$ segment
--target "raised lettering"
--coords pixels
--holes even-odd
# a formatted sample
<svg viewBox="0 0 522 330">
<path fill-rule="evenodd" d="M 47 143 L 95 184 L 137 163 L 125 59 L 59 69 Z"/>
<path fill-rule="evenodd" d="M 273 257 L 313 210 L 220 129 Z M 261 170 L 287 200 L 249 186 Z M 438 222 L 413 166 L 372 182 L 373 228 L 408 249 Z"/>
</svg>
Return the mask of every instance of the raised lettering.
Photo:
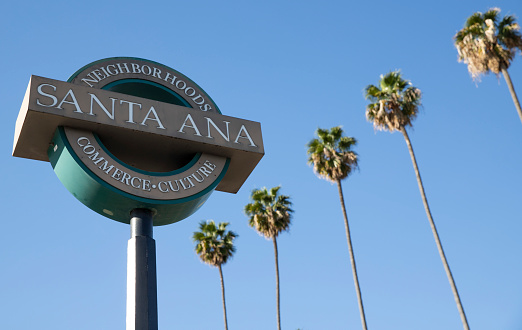
<svg viewBox="0 0 522 330">
<path fill-rule="evenodd" d="M 182 178 L 189 182 L 189 185 L 187 189 L 195 186 L 193 182 L 192 181 L 191 179 L 190 181 L 190 177 L 184 177 L 186 178 Z"/>
<path fill-rule="evenodd" d="M 141 71 L 139 65 L 135 63 L 131 63 L 132 71 L 132 73 L 137 74 L 137 73 L 141 73 Z"/>
<path fill-rule="evenodd" d="M 152 68 L 151 70 L 150 66 L 146 65 L 143 65 L 141 69 L 143 74 L 148 75 L 150 75 L 152 72 Z M 147 68 L 148 73 L 144 71 L 146 71 L 146 70 Z"/>
<path fill-rule="evenodd" d="M 122 67 L 123 64 L 124 69 L 125 67 L 126 73 L 130 73 L 130 71 L 128 67 L 127 63 L 118 63 L 115 65 L 117 65 L 120 72 L 120 73 L 124 73 Z"/>
<path fill-rule="evenodd" d="M 210 126 L 212 125 L 223 138 L 224 139 L 228 142 L 229 142 L 229 126 L 230 122 L 224 121 L 223 122 L 225 123 L 226 127 L 226 135 L 222 132 L 210 118 L 206 117 L 205 118 L 207 119 L 207 123 L 208 135 L 207 137 L 212 139 Z"/>
<path fill-rule="evenodd" d="M 187 116 L 181 127 L 178 132 L 182 133 L 186 133 L 182 130 L 186 127 L 188 127 L 194 129 L 195 133 L 195 135 L 200 136 L 202 136 L 199 131 L 190 114 L 187 114 Z M 191 125 L 187 125 L 187 121 L 190 121 Z"/>
<path fill-rule="evenodd" d="M 138 105 L 141 110 L 141 104 L 128 101 L 124 100 L 120 100 L 120 105 L 124 103 L 126 103 L 129 105 L 128 109 L 129 115 L 128 120 L 125 122 L 130 123 L 135 123 L 133 120 L 134 109 L 134 105 Z"/>
<path fill-rule="evenodd" d="M 106 159 L 103 164 L 98 167 L 100 169 L 104 172 L 109 175 L 111 170 L 115 167 L 113 165 L 107 166 L 108 165 L 108 161 Z"/>
<path fill-rule="evenodd" d="M 163 181 L 162 181 L 158 183 L 158 189 L 163 193 L 165 193 L 169 191 L 168 188 L 167 183 Z M 162 188 L 162 184 L 165 184 L 167 187 L 164 189 Z"/>
<path fill-rule="evenodd" d="M 150 185 L 151 181 L 150 180 L 146 180 L 144 179 L 143 181 L 142 190 L 147 191 L 151 191 L 151 187 Z"/>
<path fill-rule="evenodd" d="M 161 129 L 165 129 L 158 116 L 154 107 L 152 105 L 149 111 L 144 119 L 140 125 L 147 126 L 145 123 L 147 120 L 152 120 L 157 122 L 159 126 L 157 128 Z M 149 115 L 152 113 L 154 116 L 154 118 L 149 118 Z"/>
<path fill-rule="evenodd" d="M 83 78 L 80 80 L 85 83 L 90 87 L 94 87 L 93 86 L 91 83 L 91 82 L 96 84 L 97 83 L 99 82 L 98 79 L 92 76 L 92 72 L 85 76 L 91 79 Z"/>
<path fill-rule="evenodd" d="M 45 104 L 41 103 L 39 99 L 36 100 L 37 105 L 47 107 L 53 107 L 57 104 L 58 100 L 57 99 L 54 95 L 48 94 L 42 91 L 42 87 L 44 86 L 48 86 L 52 87 L 56 92 L 56 87 L 52 85 L 48 84 L 42 84 L 38 86 L 37 90 L 40 95 L 47 97 L 53 100 L 53 103 L 48 105 L 49 104 Z"/>
<path fill-rule="evenodd" d="M 206 160 L 208 161 L 205 161 L 204 165 L 212 171 L 217 167 L 215 164 L 210 163 L 210 161 Z"/>
<path fill-rule="evenodd" d="M 129 179 L 131 179 L 131 175 L 125 172 L 123 172 L 123 176 L 120 181 L 125 184 L 130 186 Z"/>
<path fill-rule="evenodd" d="M 177 78 L 176 76 L 172 76 L 168 71 L 166 74 L 166 76 L 163 80 L 167 82 L 170 78 L 170 82 L 173 86 Z"/>
<path fill-rule="evenodd" d="M 207 177 L 211 174 L 211 170 L 210 172 L 206 167 L 200 167 L 198 171 L 202 173 Z"/>
<path fill-rule="evenodd" d="M 116 168 L 112 176 L 110 176 L 114 179 L 119 181 L 120 180 L 121 176 L 124 172 L 121 170 L 117 168 Z"/>
<path fill-rule="evenodd" d="M 200 183 L 204 181 L 204 177 L 198 172 L 196 170 L 196 172 L 192 174 L 192 176 L 196 181 Z M 195 174 L 199 174 L 200 175 L 200 179 L 197 178 Z"/>
<path fill-rule="evenodd" d="M 201 94 L 198 94 L 196 97 L 192 98 L 193 102 L 199 105 L 202 105 L 205 101 L 205 100 Z"/>
<path fill-rule="evenodd" d="M 99 154 L 100 153 L 96 152 L 87 158 L 89 158 L 90 159 L 94 161 L 92 162 L 96 165 L 98 165 L 98 163 L 106 159 L 103 158 L 105 157 L 99 157 L 98 159 Z"/>
<path fill-rule="evenodd" d="M 115 65 L 111 64 L 112 65 L 107 65 L 106 69 L 109 74 L 112 75 L 117 75 L 119 72 Z"/>
<path fill-rule="evenodd" d="M 81 147 L 83 147 L 87 144 L 81 144 L 80 141 L 82 141 L 86 140 L 88 145 L 89 143 L 90 145 L 90 140 L 86 137 L 81 137 L 77 139 L 77 144 Z"/>
<path fill-rule="evenodd" d="M 157 69 L 159 68 L 154 67 L 152 76 L 155 77 L 160 78 L 158 79 L 162 79 L 161 76 L 161 70 Z"/>
<path fill-rule="evenodd" d="M 182 80 L 178 80 L 175 84 L 175 86 L 179 89 L 183 90 L 187 87 L 186 83 Z M 182 86 L 181 88 L 180 84 L 181 82 Z"/>
<path fill-rule="evenodd" d="M 89 93 L 90 97 L 91 95 L 90 106 L 90 110 L 89 115 L 91 115 L 95 116 L 95 114 L 93 112 L 93 101 L 97 101 L 96 102 L 99 106 L 106 114 L 110 119 L 114 120 L 114 109 L 115 101 L 118 100 L 114 98 L 110 98 L 112 101 L 112 110 L 110 113 L 107 109 L 98 98 L 95 94 Z"/>
<path fill-rule="evenodd" d="M 72 89 L 69 89 L 69 90 L 60 103 L 56 108 L 60 109 L 64 109 L 62 107 L 63 103 L 71 104 L 75 106 L 76 110 L 74 111 L 78 113 L 83 113 L 81 110 L 76 98 Z M 65 100 L 70 96 L 72 101 Z"/>
<path fill-rule="evenodd" d="M 184 91 L 186 95 L 190 97 L 194 96 L 196 92 L 194 88 L 190 87 L 187 87 Z M 187 91 L 191 90 L 191 91 L 190 95 L 189 92 Z"/>
<path fill-rule="evenodd" d="M 104 73 L 106 77 L 110 76 L 110 75 L 107 71 L 105 67 L 101 67 L 101 69 Z"/>
<path fill-rule="evenodd" d="M 208 111 L 212 110 L 212 107 L 208 104 L 203 104 L 205 105 L 201 105 L 200 108 L 199 106 L 200 110 L 204 111 Z"/>
<path fill-rule="evenodd" d="M 89 155 L 93 154 L 96 150 L 96 149 L 93 145 L 89 144 L 83 147 L 83 152 L 88 155 Z"/>
<path fill-rule="evenodd" d="M 245 138 L 249 140 L 250 144 L 250 146 L 255 147 L 257 147 L 254 143 L 247 130 L 245 126 L 243 125 L 241 125 L 241 127 L 235 140 L 234 143 L 241 143 L 237 141 L 241 138 Z M 241 133 L 244 132 L 246 136 L 241 136 Z"/>
<path fill-rule="evenodd" d="M 131 186 L 134 188 L 140 188 L 141 186 L 141 182 L 142 180 L 140 178 L 136 177 L 132 177 L 131 181 L 129 182 L 131 182 Z M 136 178 L 139 182 L 139 184 L 137 185 L 134 184 L 134 181 Z"/>
<path fill-rule="evenodd" d="M 96 69 L 91 72 L 98 80 L 99 81 L 100 81 L 106 78 L 106 76 L 101 73 L 100 70 Z"/>
<path fill-rule="evenodd" d="M 178 180 L 174 180 L 174 181 L 176 184 L 176 189 L 174 189 L 174 188 L 171 181 L 168 181 L 169 186 L 172 191 L 176 192 L 180 190 L 180 189 L 179 185 Z"/>
</svg>

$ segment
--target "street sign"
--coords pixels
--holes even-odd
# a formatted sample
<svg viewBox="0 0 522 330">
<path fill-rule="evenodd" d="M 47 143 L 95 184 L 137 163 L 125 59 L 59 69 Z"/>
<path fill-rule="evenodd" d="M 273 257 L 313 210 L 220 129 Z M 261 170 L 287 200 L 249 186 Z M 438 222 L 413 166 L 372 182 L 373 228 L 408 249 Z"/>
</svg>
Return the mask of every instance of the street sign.
<svg viewBox="0 0 522 330">
<path fill-rule="evenodd" d="M 260 123 L 223 115 L 208 94 L 190 79 L 175 70 L 155 62 L 134 58 L 110 58 L 92 63 L 79 70 L 66 82 L 35 76 L 31 77 L 16 124 L 13 156 L 50 162 L 63 185 L 82 203 L 103 216 L 128 224 L 130 211 L 137 208 L 151 209 L 154 213 L 154 225 L 163 225 L 179 221 L 193 214 L 206 200 L 214 190 L 236 193 L 265 154 Z"/>
</svg>

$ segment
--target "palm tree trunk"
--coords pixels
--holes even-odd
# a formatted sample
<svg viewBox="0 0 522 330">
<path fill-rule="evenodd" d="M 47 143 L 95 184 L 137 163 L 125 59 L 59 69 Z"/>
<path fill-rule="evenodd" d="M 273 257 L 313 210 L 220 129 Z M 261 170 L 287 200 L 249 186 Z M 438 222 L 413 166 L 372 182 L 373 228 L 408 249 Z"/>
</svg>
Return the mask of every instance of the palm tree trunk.
<svg viewBox="0 0 522 330">
<path fill-rule="evenodd" d="M 221 264 L 218 266 L 220 275 L 221 283 L 222 296 L 223 308 L 224 316 L 225 330 L 228 330 L 227 316 L 225 298 L 225 291 L 224 282 Z"/>
<path fill-rule="evenodd" d="M 469 326 L 467 320 L 457 289 L 456 285 L 454 280 L 442 246 L 434 221 L 431 214 L 420 174 L 413 149 L 409 137 L 405 128 L 401 126 L 400 130 L 404 136 L 411 157 L 415 172 L 419 188 L 423 202 L 428 218 L 437 247 L 446 272 L 446 274 L 450 283 L 463 325 L 465 330 L 469 330 Z"/>
<path fill-rule="evenodd" d="M 362 296 L 359 284 L 354 254 L 351 239 L 348 221 L 342 189 L 340 180 L 337 180 L 337 184 L 339 193 L 342 210 L 344 216 L 344 220 L 347 239 L 353 276 L 354 280 L 359 307 L 361 320 L 363 329 L 367 330 L 367 326 L 366 322 L 364 309 L 363 305 Z"/>
<path fill-rule="evenodd" d="M 280 311 L 280 293 L 279 276 L 278 257 L 278 253 L 276 237 L 274 235 L 273 239 L 275 258 L 275 262 L 276 282 L 276 289 L 277 309 L 277 320 L 278 330 L 281 330 Z"/>
<path fill-rule="evenodd" d="M 511 95 L 521 121 L 522 121 L 522 109 L 515 91 L 514 87 L 507 69 L 503 68 L 502 67 L 502 72 L 506 81 Z"/>
</svg>

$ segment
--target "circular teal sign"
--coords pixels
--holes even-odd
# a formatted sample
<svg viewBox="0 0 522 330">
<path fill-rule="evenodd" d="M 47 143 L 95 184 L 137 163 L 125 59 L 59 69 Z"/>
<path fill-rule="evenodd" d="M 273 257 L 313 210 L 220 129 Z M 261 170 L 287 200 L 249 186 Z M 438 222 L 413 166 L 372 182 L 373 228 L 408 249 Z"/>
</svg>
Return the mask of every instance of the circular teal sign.
<svg viewBox="0 0 522 330">
<path fill-rule="evenodd" d="M 154 225 L 164 225 L 179 221 L 189 216 L 201 207 L 226 174 L 231 160 L 223 155 L 215 155 L 207 151 L 194 153 L 194 148 L 185 150 L 177 145 L 171 149 L 162 139 L 161 146 L 155 145 L 153 137 L 142 143 L 139 138 L 130 138 L 128 132 L 119 139 L 117 130 L 109 137 L 88 129 L 68 125 L 57 127 L 47 154 L 57 176 L 64 185 L 80 202 L 101 215 L 120 222 L 129 223 L 131 210 L 138 208 L 152 209 L 154 213 Z M 114 110 L 116 106 L 126 106 L 126 123 L 165 129 L 155 106 L 144 110 L 141 103 L 117 97 L 118 93 L 189 108 L 193 111 L 221 114 L 219 109 L 212 100 L 200 87 L 187 77 L 175 70 L 158 63 L 136 58 L 117 57 L 94 62 L 82 68 L 69 78 L 68 82 L 77 85 L 114 92 L 107 103 L 101 102 L 94 93 L 90 94 L 90 112 L 80 109 L 78 100 L 72 89 L 60 100 L 52 94 L 54 85 L 44 83 L 38 90 L 41 96 L 47 97 L 49 104 L 37 100 L 40 106 L 52 106 L 58 109 L 68 105 L 83 115 L 106 116 L 114 121 L 116 115 Z M 221 129 L 212 121 L 207 118 L 209 139 L 211 126 L 225 138 L 228 133 L 228 122 L 224 121 L 226 128 Z M 185 133 L 183 129 L 199 131 L 189 114 L 183 123 L 181 133 Z M 243 139 L 252 141 L 245 128 L 246 133 L 239 132 L 236 139 L 237 144 Z M 143 113 L 140 120 L 136 119 L 138 112 Z M 95 108 L 101 113 L 96 115 Z"/>
</svg>

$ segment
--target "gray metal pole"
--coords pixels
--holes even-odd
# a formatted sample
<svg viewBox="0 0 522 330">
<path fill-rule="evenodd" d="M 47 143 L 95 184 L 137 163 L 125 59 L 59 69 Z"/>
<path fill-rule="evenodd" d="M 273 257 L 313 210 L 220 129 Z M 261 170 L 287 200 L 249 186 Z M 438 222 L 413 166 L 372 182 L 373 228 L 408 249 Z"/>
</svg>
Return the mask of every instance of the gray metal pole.
<svg viewBox="0 0 522 330">
<path fill-rule="evenodd" d="M 131 211 L 131 237 L 128 242 L 127 287 L 127 305 L 126 330 L 158 330 L 157 298 L 156 264 L 155 243 L 153 236 L 153 211 L 146 209 L 135 209 Z"/>
</svg>

